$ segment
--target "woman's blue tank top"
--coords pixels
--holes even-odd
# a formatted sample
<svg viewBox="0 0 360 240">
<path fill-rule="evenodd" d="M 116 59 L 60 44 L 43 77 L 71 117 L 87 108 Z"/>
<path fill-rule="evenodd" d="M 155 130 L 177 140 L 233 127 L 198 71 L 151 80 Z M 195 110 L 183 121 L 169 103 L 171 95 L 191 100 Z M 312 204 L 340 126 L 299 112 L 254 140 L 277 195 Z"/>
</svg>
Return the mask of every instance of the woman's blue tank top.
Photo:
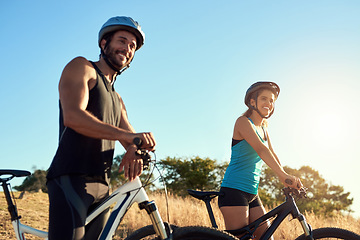
<svg viewBox="0 0 360 240">
<path fill-rule="evenodd" d="M 227 187 L 236 189 L 252 194 L 257 194 L 260 178 L 261 170 L 263 163 L 262 159 L 258 155 L 249 143 L 245 140 L 241 140 L 241 141 L 234 145 L 231 150 L 231 160 L 228 167 L 226 171 L 222 182 L 221 187 Z M 262 142 L 266 142 L 261 137 L 257 131 L 254 124 L 250 118 L 249 119 L 252 125 Z"/>
</svg>

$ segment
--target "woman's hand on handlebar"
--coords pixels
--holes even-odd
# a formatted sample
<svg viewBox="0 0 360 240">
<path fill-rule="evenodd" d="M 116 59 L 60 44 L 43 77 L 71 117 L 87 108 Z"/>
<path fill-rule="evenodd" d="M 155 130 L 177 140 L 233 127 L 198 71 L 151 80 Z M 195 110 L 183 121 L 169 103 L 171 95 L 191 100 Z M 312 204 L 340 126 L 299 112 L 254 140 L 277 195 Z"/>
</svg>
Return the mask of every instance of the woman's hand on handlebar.
<svg viewBox="0 0 360 240">
<path fill-rule="evenodd" d="M 287 175 L 287 177 L 283 180 L 283 184 L 287 187 L 288 187 L 299 190 L 303 188 L 303 185 L 300 179 L 297 177 L 291 175 Z"/>
</svg>

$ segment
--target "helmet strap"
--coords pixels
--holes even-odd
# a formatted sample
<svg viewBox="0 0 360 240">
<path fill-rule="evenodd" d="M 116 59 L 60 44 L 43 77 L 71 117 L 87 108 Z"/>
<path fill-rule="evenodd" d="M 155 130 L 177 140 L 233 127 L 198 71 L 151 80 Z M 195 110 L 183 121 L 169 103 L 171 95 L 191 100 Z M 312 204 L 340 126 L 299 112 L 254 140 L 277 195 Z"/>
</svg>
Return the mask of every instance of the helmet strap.
<svg viewBox="0 0 360 240">
<path fill-rule="evenodd" d="M 121 75 L 122 73 L 130 67 L 130 63 L 123 68 L 119 70 L 110 62 L 104 50 L 101 47 L 101 52 L 100 56 L 102 56 L 106 63 L 110 68 L 116 72 L 116 75 L 114 80 L 112 84 L 114 84 L 117 76 Z M 107 48 L 110 42 L 111 41 L 106 41 L 104 48 L 105 49 Z"/>
<path fill-rule="evenodd" d="M 101 55 L 109 67 L 116 72 L 116 76 L 120 75 L 121 74 L 121 70 L 118 70 L 109 60 L 107 56 L 103 50 L 101 50 Z"/>
<path fill-rule="evenodd" d="M 114 84 L 117 77 L 118 76 L 120 75 L 126 70 L 130 67 L 130 64 L 129 64 L 120 70 L 119 70 L 116 68 L 115 67 L 109 60 L 107 56 L 104 52 L 105 51 L 101 50 L 101 55 L 105 61 L 108 66 L 117 73 L 116 74 L 114 81 L 111 83 Z"/>
</svg>

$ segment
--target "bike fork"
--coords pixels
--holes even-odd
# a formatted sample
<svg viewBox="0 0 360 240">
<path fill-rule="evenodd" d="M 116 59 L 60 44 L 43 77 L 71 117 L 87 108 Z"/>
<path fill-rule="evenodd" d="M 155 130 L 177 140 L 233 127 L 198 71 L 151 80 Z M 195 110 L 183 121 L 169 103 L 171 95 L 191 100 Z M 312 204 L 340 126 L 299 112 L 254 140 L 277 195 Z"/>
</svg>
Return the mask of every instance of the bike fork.
<svg viewBox="0 0 360 240">
<path fill-rule="evenodd" d="M 304 231 L 306 238 L 306 240 L 313 240 L 312 229 L 310 225 L 311 224 L 308 224 L 305 218 L 301 213 L 297 218 L 301 224 L 302 227 Z"/>
<path fill-rule="evenodd" d="M 167 239 L 168 237 L 165 226 L 160 215 L 156 205 L 154 201 L 149 202 L 147 201 L 139 204 L 139 208 L 141 209 L 145 209 L 149 215 L 155 230 L 156 234 L 162 238 L 160 239 Z"/>
</svg>

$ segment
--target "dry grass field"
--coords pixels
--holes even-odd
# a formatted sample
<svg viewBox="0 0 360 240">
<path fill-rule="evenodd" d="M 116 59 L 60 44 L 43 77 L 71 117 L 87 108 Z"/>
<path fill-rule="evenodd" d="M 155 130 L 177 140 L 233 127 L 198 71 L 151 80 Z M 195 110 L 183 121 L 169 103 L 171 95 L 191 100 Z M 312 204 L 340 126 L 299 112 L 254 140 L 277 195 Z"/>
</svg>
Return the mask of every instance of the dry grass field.
<svg viewBox="0 0 360 240">
<path fill-rule="evenodd" d="M 169 195 L 169 202 L 170 223 L 180 226 L 195 225 L 210 226 L 210 221 L 208 218 L 205 205 L 201 202 L 195 199 L 189 197 L 185 198 L 181 198 Z M 22 216 L 21 220 L 23 223 L 42 230 L 47 230 L 48 212 L 48 198 L 46 193 L 25 193 L 22 199 L 16 199 L 18 210 L 19 214 Z M 344 228 L 360 234 L 360 219 L 355 219 L 350 216 L 344 216 L 339 214 L 332 218 L 327 218 L 319 217 L 311 213 L 305 213 L 307 220 L 313 228 L 328 227 L 335 227 Z M 131 232 L 143 226 L 150 224 L 150 220 L 144 211 L 140 211 L 138 207 L 134 205 L 128 212 L 118 229 L 115 239 L 123 239 Z M 5 200 L 3 195 L 1 195 L 0 202 L 0 239 L 16 239 L 14 235 L 6 205 Z M 301 234 L 301 227 L 297 221 L 293 221 L 285 220 L 275 235 L 275 239 L 286 239 L 284 240 L 294 239 Z M 161 215 L 166 222 L 167 216 L 165 196 L 162 194 L 153 194 L 149 196 L 151 200 L 155 200 L 159 209 Z M 215 203 L 213 209 L 220 228 L 224 230 L 224 227 L 221 215 Z M 28 239 L 39 239 L 32 236 L 28 235 Z M 17 198 L 20 194 L 15 192 L 15 197 Z"/>
</svg>

